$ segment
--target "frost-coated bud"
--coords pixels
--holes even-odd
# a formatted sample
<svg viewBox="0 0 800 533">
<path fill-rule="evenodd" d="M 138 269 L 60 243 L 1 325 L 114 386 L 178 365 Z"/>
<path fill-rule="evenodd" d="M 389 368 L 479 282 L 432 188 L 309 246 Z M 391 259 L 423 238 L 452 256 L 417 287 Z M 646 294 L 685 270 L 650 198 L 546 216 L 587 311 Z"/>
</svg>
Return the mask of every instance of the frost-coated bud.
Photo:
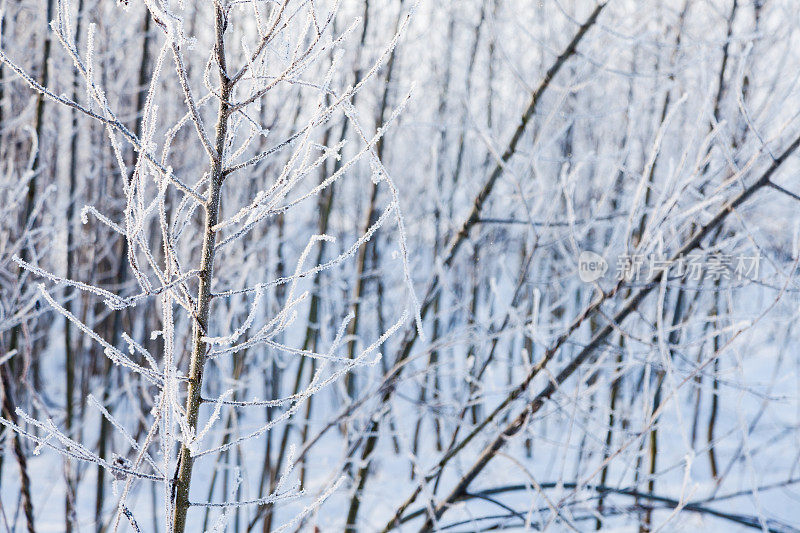
<svg viewBox="0 0 800 533">
<path fill-rule="evenodd" d="M 123 480 L 126 476 L 126 472 L 122 470 L 119 470 L 117 468 L 123 469 L 128 471 L 132 469 L 132 465 L 130 461 L 126 458 L 120 455 L 115 453 L 113 456 L 112 465 L 116 468 L 112 470 L 112 476 L 117 480 Z"/>
</svg>

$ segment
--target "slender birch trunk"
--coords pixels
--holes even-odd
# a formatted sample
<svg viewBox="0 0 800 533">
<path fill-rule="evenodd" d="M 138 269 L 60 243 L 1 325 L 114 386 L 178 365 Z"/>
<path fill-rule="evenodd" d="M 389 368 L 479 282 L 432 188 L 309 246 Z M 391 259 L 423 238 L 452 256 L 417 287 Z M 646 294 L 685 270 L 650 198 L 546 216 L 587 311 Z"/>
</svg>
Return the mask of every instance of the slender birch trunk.
<svg viewBox="0 0 800 533">
<path fill-rule="evenodd" d="M 69 194 L 66 212 L 66 228 L 67 232 L 66 255 L 66 275 L 68 279 L 74 279 L 75 262 L 74 241 L 74 212 L 77 190 L 78 118 L 76 110 L 71 111 L 72 127 L 70 145 L 69 186 Z M 72 324 L 65 316 L 64 323 L 65 367 L 66 380 L 65 387 L 66 403 L 65 423 L 67 435 L 73 439 L 74 399 L 76 384 L 76 365 L 75 354 L 72 337 Z M 71 458 L 65 458 L 66 493 L 65 498 L 65 532 L 72 533 L 76 518 L 75 504 L 77 487 L 77 473 L 73 471 L 73 467 Z M 83 13 L 83 0 L 78 0 L 75 30 L 75 44 L 79 48 Z M 74 101 L 78 101 L 79 75 L 74 71 L 72 83 L 72 97 Z M 67 298 L 64 307 L 68 312 L 72 313 L 72 298 Z"/>
<path fill-rule="evenodd" d="M 220 88 L 214 148 L 216 152 L 212 157 L 207 200 L 204 206 L 203 243 L 198 277 L 199 282 L 192 335 L 192 347 L 189 372 L 186 405 L 187 424 L 194 430 L 197 428 L 206 356 L 208 345 L 203 339 L 208 331 L 208 323 L 212 298 L 211 287 L 214 277 L 214 264 L 216 237 L 215 227 L 219 218 L 222 183 L 224 179 L 223 162 L 229 115 L 229 98 L 231 90 L 231 82 L 227 75 L 225 56 L 225 39 L 224 35 L 227 24 L 224 8 L 219 4 L 215 4 L 215 53 L 219 74 Z M 173 532 L 181 533 L 185 532 L 187 511 L 190 505 L 189 498 L 193 459 L 186 443 L 182 443 L 179 451 L 175 495 L 175 508 L 173 522 Z"/>
</svg>

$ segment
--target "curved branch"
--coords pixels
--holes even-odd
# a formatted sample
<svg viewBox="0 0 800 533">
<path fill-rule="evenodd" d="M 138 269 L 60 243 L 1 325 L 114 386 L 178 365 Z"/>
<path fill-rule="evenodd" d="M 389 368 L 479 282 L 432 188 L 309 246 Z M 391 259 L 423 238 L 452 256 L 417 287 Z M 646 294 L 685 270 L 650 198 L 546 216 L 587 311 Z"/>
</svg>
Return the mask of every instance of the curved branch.
<svg viewBox="0 0 800 533">
<path fill-rule="evenodd" d="M 620 488 L 603 485 L 582 485 L 572 482 L 565 483 L 557 482 L 540 483 L 542 489 L 562 488 L 567 489 L 584 489 L 596 492 L 600 495 L 606 495 L 610 494 L 630 497 L 649 501 L 661 504 L 669 508 L 689 511 L 712 516 L 751 528 L 762 530 L 761 520 L 756 516 L 732 513 L 728 513 L 693 502 L 685 503 L 680 500 L 656 494 L 625 488 Z M 516 484 L 495 487 L 472 493 L 466 493 L 459 497 L 457 501 L 464 501 L 475 498 L 483 499 L 496 503 L 492 496 L 505 493 L 530 490 L 531 486 L 527 484 Z M 764 520 L 767 524 L 767 530 L 771 533 L 788 533 L 800 532 L 800 530 L 794 527 L 776 520 Z M 399 523 L 405 523 L 413 519 L 428 513 L 428 508 L 421 508 L 401 518 Z M 509 510 L 504 504 L 503 509 Z"/>
</svg>

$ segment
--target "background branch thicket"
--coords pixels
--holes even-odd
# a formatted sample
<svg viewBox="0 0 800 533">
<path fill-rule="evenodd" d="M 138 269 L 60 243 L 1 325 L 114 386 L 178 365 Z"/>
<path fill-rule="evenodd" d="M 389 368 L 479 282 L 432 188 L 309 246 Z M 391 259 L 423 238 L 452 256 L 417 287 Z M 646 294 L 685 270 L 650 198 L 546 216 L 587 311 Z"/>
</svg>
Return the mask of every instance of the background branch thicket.
<svg viewBox="0 0 800 533">
<path fill-rule="evenodd" d="M 798 437 L 798 188 L 794 182 L 800 141 L 796 7 L 789 0 L 573 1 L 249 0 L 216 2 L 5 0 L 0 9 L 0 531 L 346 531 L 632 530 L 797 531 Z M 583 251 L 606 260 L 608 271 L 591 281 L 580 274 Z M 636 276 L 619 275 L 636 258 Z"/>
</svg>

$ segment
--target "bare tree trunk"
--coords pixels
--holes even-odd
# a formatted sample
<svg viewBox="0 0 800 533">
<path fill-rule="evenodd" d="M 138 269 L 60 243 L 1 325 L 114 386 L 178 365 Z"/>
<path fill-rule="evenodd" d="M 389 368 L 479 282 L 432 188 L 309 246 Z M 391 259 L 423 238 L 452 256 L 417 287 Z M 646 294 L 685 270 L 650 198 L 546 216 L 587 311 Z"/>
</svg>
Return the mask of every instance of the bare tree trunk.
<svg viewBox="0 0 800 533">
<path fill-rule="evenodd" d="M 20 473 L 20 487 L 23 510 L 26 520 L 28 533 L 35 533 L 33 507 L 30 489 L 31 485 L 27 467 L 27 460 L 21 442 L 21 436 L 16 432 L 11 432 L 10 437 L 12 441 L 13 452 L 19 467 Z M 0 365 L 0 378 L 2 382 L 2 416 L 14 424 L 18 423 L 14 398 L 13 384 L 8 365 Z"/>
<path fill-rule="evenodd" d="M 188 385 L 186 405 L 187 423 L 194 430 L 197 426 L 207 348 L 207 343 L 202 339 L 208 332 L 208 323 L 211 301 L 211 287 L 214 277 L 214 265 L 216 234 L 215 227 L 218 221 L 220 206 L 220 191 L 224 179 L 223 170 L 223 159 L 227 132 L 229 112 L 229 98 L 231 86 L 226 70 L 224 34 L 227 24 L 224 8 L 219 4 L 215 4 L 215 55 L 219 70 L 220 90 L 215 139 L 215 154 L 211 161 L 210 181 L 205 211 L 202 252 L 198 276 L 199 282 L 192 336 L 192 348 L 188 378 Z M 190 505 L 189 494 L 192 473 L 193 459 L 187 444 L 183 443 L 179 451 L 175 495 L 175 509 L 173 523 L 174 533 L 183 533 L 186 526 L 186 515 Z"/>
<path fill-rule="evenodd" d="M 26 202 L 21 227 L 24 231 L 31 223 L 31 219 L 36 201 L 37 176 L 41 171 L 41 155 L 43 146 L 44 105 L 46 100 L 40 92 L 36 98 L 34 131 L 36 140 L 36 153 L 33 159 L 31 169 L 31 177 L 27 184 Z M 12 438 L 14 449 L 14 453 L 20 469 L 20 480 L 24 507 L 28 530 L 34 533 L 33 512 L 32 501 L 30 495 L 30 480 L 27 470 L 27 462 L 21 444 L 19 434 L 15 433 Z M 15 359 L 0 364 L 4 392 L 3 409 L 5 417 L 13 422 L 17 419 L 15 411 L 16 407 L 11 386 L 14 374 L 12 364 Z M 49 79 L 49 61 L 51 53 L 51 39 L 49 27 L 45 26 L 42 56 L 42 69 L 38 82 L 43 86 L 47 86 Z M 18 325 L 12 328 L 10 335 L 10 352 L 19 347 L 20 326 Z M 54 0 L 47 0 L 46 7 L 47 23 L 53 18 Z M 27 246 L 23 246 L 19 252 L 23 260 L 29 260 Z"/>
<path fill-rule="evenodd" d="M 716 455 L 715 431 L 717 418 L 719 409 L 719 380 L 718 376 L 719 368 L 719 357 L 717 356 L 714 361 L 712 372 L 712 388 L 710 412 L 708 422 L 706 439 L 708 447 L 708 455 L 710 471 L 715 481 L 719 481 L 719 472 Z M 713 338 L 713 349 L 715 354 L 719 353 L 721 342 L 720 335 L 716 334 Z M 719 295 L 717 295 L 714 304 L 713 314 L 718 316 L 720 311 L 719 304 Z"/>
<path fill-rule="evenodd" d="M 143 31 L 142 44 L 142 54 L 139 66 L 137 85 L 135 131 L 137 138 L 141 138 L 143 118 L 143 112 L 147 91 L 148 68 L 150 61 L 150 50 L 152 38 L 150 34 L 151 22 L 150 13 L 145 8 L 142 26 Z M 96 474 L 97 478 L 95 496 L 95 517 L 98 533 L 102 531 L 103 525 L 102 515 L 105 498 L 105 470 L 102 466 L 98 465 Z M 115 284 L 122 287 L 128 278 L 128 262 L 126 258 L 128 252 L 127 239 L 121 237 L 119 260 L 115 277 Z M 110 377 L 113 368 L 110 359 L 104 357 L 102 404 L 112 413 L 112 406 L 108 405 L 112 385 Z M 105 460 L 107 453 L 107 436 L 110 430 L 110 423 L 105 417 L 101 417 L 100 436 L 98 446 L 98 455 Z M 122 317 L 125 310 L 119 310 L 114 313 L 111 325 L 111 334 L 112 344 L 116 345 L 121 337 L 122 329 Z M 133 172 L 127 178 L 129 184 L 133 177 Z"/>
<path fill-rule="evenodd" d="M 72 110 L 72 127 L 70 143 L 69 184 L 69 194 L 66 213 L 66 228 L 67 232 L 66 255 L 66 278 L 74 279 L 75 262 L 74 251 L 74 212 L 77 190 L 77 163 L 78 129 L 77 111 Z M 64 322 L 65 347 L 66 401 L 65 425 L 67 434 L 70 438 L 75 438 L 73 434 L 75 379 L 76 363 L 72 337 L 72 329 L 70 320 L 65 317 Z M 67 533 L 72 533 L 76 518 L 75 504 L 77 487 L 76 472 L 73 471 L 72 459 L 65 457 L 65 472 L 66 484 L 65 507 L 65 529 Z M 75 30 L 75 38 L 76 48 L 80 47 L 81 24 L 83 17 L 83 0 L 78 0 Z M 77 72 L 73 72 L 72 89 L 72 97 L 74 101 L 78 101 L 78 93 L 79 77 Z M 68 296 L 63 307 L 72 314 L 72 298 Z"/>
<path fill-rule="evenodd" d="M 4 66 L 2 62 L 0 62 L 0 124 L 3 124 L 4 113 L 5 109 L 5 89 Z M 0 43 L 2 42 L 5 34 L 5 22 L 6 14 L 4 11 L 0 16 Z M 3 148 L 4 134 L 3 128 L 0 128 L 0 157 L 5 156 Z M 4 453 L 0 453 L 0 480 L 2 480 L 2 476 L 4 461 Z M 2 442 L 5 432 L 9 430 L 4 427 L 0 429 L 0 442 Z M 1 367 L 5 365 L 0 365 L 0 373 L 3 371 Z"/>
</svg>

